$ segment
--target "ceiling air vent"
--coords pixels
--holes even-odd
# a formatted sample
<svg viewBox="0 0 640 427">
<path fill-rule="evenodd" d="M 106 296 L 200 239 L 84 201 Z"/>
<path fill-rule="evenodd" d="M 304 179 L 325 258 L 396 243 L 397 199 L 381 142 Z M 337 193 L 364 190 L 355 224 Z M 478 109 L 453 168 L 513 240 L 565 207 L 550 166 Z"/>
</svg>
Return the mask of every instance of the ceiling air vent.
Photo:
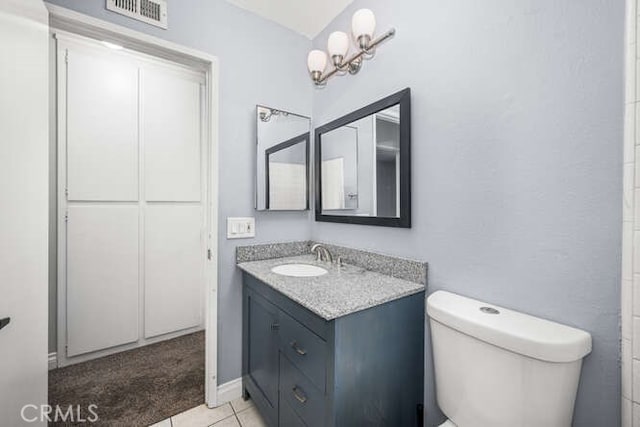
<svg viewBox="0 0 640 427">
<path fill-rule="evenodd" d="M 167 0 L 106 0 L 106 9 L 129 17 L 167 30 Z"/>
</svg>

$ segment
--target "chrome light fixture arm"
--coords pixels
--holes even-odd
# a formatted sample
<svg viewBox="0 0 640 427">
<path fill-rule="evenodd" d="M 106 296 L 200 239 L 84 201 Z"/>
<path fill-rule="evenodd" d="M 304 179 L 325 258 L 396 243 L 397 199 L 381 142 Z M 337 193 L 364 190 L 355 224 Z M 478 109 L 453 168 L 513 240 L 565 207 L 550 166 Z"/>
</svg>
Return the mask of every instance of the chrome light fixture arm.
<svg viewBox="0 0 640 427">
<path fill-rule="evenodd" d="M 360 46 L 360 50 L 342 62 L 340 65 L 336 66 L 330 71 L 324 74 L 317 72 L 315 75 L 312 71 L 312 78 L 317 86 L 324 86 L 329 78 L 342 71 L 346 70 L 352 75 L 357 73 L 360 69 L 362 65 L 363 59 L 369 59 L 374 56 L 376 47 L 394 36 L 396 31 L 393 27 L 386 32 L 370 42 L 368 42 L 364 36 L 359 39 Z"/>
</svg>

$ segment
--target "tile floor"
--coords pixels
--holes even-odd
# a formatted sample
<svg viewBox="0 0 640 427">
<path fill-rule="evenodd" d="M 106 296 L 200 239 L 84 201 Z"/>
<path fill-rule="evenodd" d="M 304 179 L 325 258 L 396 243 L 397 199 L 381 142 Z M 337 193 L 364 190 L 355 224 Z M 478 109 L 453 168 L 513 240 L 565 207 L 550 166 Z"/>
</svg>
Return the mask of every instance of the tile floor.
<svg viewBox="0 0 640 427">
<path fill-rule="evenodd" d="M 235 400 L 213 409 L 209 409 L 206 405 L 201 405 L 166 419 L 156 424 L 150 427 L 252 427 L 266 427 L 265 423 L 253 404 L 251 400 L 245 402 L 241 397 Z"/>
</svg>

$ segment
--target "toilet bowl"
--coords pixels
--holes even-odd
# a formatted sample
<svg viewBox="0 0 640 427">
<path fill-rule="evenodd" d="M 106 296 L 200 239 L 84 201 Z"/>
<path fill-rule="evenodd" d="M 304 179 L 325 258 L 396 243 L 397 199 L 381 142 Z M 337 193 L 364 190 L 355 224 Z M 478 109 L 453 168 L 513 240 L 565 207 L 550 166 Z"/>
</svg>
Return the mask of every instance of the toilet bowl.
<svg viewBox="0 0 640 427">
<path fill-rule="evenodd" d="M 436 396 L 439 407 L 448 419 L 441 427 L 570 427 L 580 375 L 582 360 L 591 350 L 591 336 L 584 331 L 444 291 L 437 291 L 427 298 L 427 312 L 430 319 L 436 386 Z"/>
</svg>

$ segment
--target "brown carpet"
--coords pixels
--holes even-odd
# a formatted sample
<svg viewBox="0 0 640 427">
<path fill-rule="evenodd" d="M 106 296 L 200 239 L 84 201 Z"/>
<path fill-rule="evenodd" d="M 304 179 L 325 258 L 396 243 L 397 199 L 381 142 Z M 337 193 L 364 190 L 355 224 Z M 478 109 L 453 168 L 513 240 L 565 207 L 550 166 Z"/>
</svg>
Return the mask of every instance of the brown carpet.
<svg viewBox="0 0 640 427">
<path fill-rule="evenodd" d="M 81 413 L 85 418 L 92 415 L 88 410 L 89 404 L 96 404 L 99 421 L 92 424 L 79 422 L 78 425 L 143 427 L 153 424 L 176 414 L 204 403 L 204 332 L 198 332 L 170 340 L 63 368 L 53 370 L 49 372 L 49 403 L 67 408 L 71 405 L 80 405 Z M 49 423 L 54 426 L 75 425 L 71 423 Z"/>
</svg>

